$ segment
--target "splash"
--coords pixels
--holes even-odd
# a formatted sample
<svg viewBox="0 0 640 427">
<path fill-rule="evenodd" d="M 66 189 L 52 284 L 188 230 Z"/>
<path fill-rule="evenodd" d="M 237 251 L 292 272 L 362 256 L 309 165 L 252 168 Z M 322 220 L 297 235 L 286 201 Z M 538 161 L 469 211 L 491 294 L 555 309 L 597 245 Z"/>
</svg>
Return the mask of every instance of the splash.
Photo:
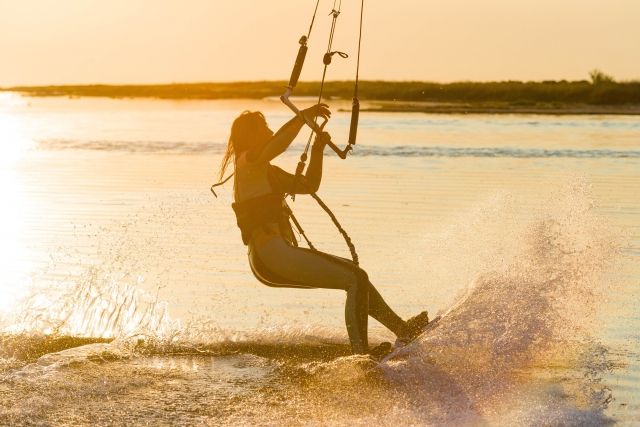
<svg viewBox="0 0 640 427">
<path fill-rule="evenodd" d="M 89 345 L 102 345 L 116 341 L 111 347 L 115 353 L 132 352 L 139 342 L 148 337 L 154 341 L 170 342 L 178 331 L 182 330 L 180 322 L 171 318 L 168 313 L 167 303 L 139 288 L 142 278 L 138 278 L 135 284 L 105 276 L 92 267 L 80 281 L 32 288 L 29 294 L 17 304 L 14 310 L 6 314 L 0 329 L 0 360 L 8 367 L 14 367 L 34 360 L 52 354 Z M 90 358 L 70 352 L 69 360 L 90 360 Z"/>
<path fill-rule="evenodd" d="M 318 362 L 281 361 L 278 370 L 281 381 L 277 388 L 242 400 L 230 408 L 234 415 L 226 418 L 224 423 L 293 419 L 312 424 L 359 425 L 482 425 L 601 425 L 611 421 L 604 412 L 613 397 L 601 377 L 611 367 L 605 347 L 596 340 L 597 324 L 593 320 L 603 292 L 613 289 L 611 272 L 619 257 L 619 244 L 608 226 L 602 222 L 589 196 L 589 186 L 580 181 L 550 195 L 546 201 L 525 214 L 517 214 L 518 197 L 501 195 L 471 214 L 474 219 L 458 228 L 447 230 L 445 242 L 455 239 L 458 248 L 447 253 L 448 270 L 456 270 L 457 262 L 470 264 L 476 276 L 442 314 L 442 324 L 398 353 L 388 362 L 378 365 L 365 358 L 353 356 Z M 453 257 L 468 251 L 469 257 Z M 467 233 L 469 223 L 475 232 Z"/>
<path fill-rule="evenodd" d="M 588 186 L 580 183 L 553 195 L 538 213 L 514 222 L 495 215 L 488 215 L 500 226 L 503 245 L 490 246 L 489 252 L 480 256 L 488 266 L 493 262 L 495 269 L 487 268 L 476 276 L 462 296 L 444 312 L 440 325 L 410 346 L 405 348 L 384 367 L 386 375 L 401 389 L 413 396 L 420 396 L 421 403 L 443 414 L 471 413 L 479 418 L 498 411 L 518 400 L 513 397 L 520 393 L 519 384 L 530 381 L 536 368 L 558 366 L 569 369 L 602 371 L 594 367 L 601 363 L 602 352 L 595 351 L 591 337 L 593 316 L 599 300 L 610 282 L 606 275 L 617 258 L 618 247 L 612 234 L 599 220 L 588 197 Z M 568 394 L 591 409 L 602 410 L 608 401 L 607 393 L 586 391 L 585 378 L 579 381 L 583 391 Z M 498 235 L 485 229 L 477 231 L 490 238 Z M 503 255 L 496 258 L 491 257 L 491 251 Z"/>
<path fill-rule="evenodd" d="M 108 277 L 103 277 L 96 269 L 91 269 L 78 283 L 65 284 L 53 289 L 36 289 L 20 303 L 11 325 L 5 328 L 5 332 L 18 333 L 28 331 L 37 331 L 47 334 L 63 335 L 79 337 L 110 338 L 140 334 L 151 334 L 155 336 L 163 336 L 176 328 L 177 324 L 168 315 L 166 302 L 158 301 L 157 295 L 153 296 L 142 290 L 138 286 L 143 279 L 139 277 L 136 284 L 124 283 Z"/>
</svg>

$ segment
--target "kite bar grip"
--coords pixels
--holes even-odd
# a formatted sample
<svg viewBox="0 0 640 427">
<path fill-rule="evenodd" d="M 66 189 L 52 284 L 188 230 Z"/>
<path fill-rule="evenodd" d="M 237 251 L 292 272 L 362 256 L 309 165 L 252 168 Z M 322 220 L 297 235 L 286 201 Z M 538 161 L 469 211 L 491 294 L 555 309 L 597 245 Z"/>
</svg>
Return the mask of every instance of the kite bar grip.
<svg viewBox="0 0 640 427">
<path fill-rule="evenodd" d="M 342 159 L 346 159 L 348 153 L 351 149 L 351 145 L 349 145 L 343 150 L 337 147 L 330 139 L 325 143 Z M 317 135 L 324 131 L 324 127 L 328 122 L 328 118 L 323 118 L 324 121 L 319 126 L 317 123 L 313 122 L 318 128 L 317 130 L 314 129 Z M 306 120 L 304 121 L 308 124 Z"/>
<path fill-rule="evenodd" d="M 358 127 L 360 107 L 359 99 L 355 97 L 353 99 L 351 116 L 350 129 L 348 141 L 348 145 L 356 145 L 356 139 Z"/>
<path fill-rule="evenodd" d="M 299 39 L 300 46 L 289 81 L 288 87 L 293 88 L 297 85 L 304 63 L 306 55 L 308 48 L 306 44 L 307 40 L 307 36 L 302 36 L 300 40 Z"/>
<path fill-rule="evenodd" d="M 321 126 L 315 122 L 309 119 L 293 104 L 289 98 L 292 92 L 292 88 L 289 87 L 285 92 L 280 98 L 282 102 L 294 112 L 298 117 L 302 118 L 307 125 L 317 134 L 321 133 L 327 121 L 327 118 Z M 326 144 L 342 159 L 346 159 L 348 153 L 351 149 L 351 145 L 348 145 L 343 151 L 338 147 L 330 140 Z"/>
</svg>

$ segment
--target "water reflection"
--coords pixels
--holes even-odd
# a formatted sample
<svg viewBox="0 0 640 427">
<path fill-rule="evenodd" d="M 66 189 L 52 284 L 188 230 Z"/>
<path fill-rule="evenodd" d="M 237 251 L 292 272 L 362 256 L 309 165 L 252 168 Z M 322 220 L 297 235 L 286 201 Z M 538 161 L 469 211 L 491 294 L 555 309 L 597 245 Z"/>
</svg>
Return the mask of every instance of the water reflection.
<svg viewBox="0 0 640 427">
<path fill-rule="evenodd" d="M 29 151 L 34 145 L 32 140 L 25 135 L 18 118 L 11 113 L 12 109 L 23 105 L 22 99 L 14 95 L 3 93 L 0 97 L 0 183 L 2 199 L 2 208 L 0 208 L 0 312 L 7 310 L 25 290 L 24 282 L 28 280 L 26 263 L 28 250 L 25 243 L 26 219 L 29 212 L 33 212 L 31 204 L 24 190 L 24 184 L 19 170 L 22 162 Z"/>
</svg>

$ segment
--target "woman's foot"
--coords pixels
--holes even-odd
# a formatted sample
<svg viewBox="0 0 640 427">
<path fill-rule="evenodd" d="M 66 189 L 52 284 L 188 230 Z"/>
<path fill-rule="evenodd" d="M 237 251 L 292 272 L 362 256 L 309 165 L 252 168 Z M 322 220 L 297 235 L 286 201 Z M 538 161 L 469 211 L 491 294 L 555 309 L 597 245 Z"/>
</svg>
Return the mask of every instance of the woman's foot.
<svg viewBox="0 0 640 427">
<path fill-rule="evenodd" d="M 389 342 L 383 342 L 381 343 L 375 347 L 369 350 L 369 355 L 375 359 L 380 359 L 385 356 L 393 350 L 393 345 Z"/>
<path fill-rule="evenodd" d="M 429 321 L 428 312 L 424 311 L 417 315 L 407 320 L 403 331 L 399 334 L 395 344 L 405 345 L 409 343 L 415 339 L 423 332 L 424 328 L 428 325 Z"/>
</svg>

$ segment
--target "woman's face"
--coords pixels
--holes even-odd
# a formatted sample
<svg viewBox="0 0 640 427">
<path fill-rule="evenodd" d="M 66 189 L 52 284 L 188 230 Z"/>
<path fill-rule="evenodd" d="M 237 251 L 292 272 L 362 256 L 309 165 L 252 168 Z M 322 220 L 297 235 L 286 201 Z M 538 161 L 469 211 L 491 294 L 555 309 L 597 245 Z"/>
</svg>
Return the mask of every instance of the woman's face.
<svg viewBox="0 0 640 427">
<path fill-rule="evenodd" d="M 272 137 L 274 133 L 268 126 L 266 122 L 261 122 L 256 128 L 256 132 L 255 136 L 257 145 L 261 146 L 267 143 Z"/>
<path fill-rule="evenodd" d="M 230 141 L 233 141 L 233 148 L 236 153 L 241 153 L 248 150 L 259 149 L 265 145 L 272 137 L 274 133 L 269 128 L 264 117 L 261 113 L 245 111 L 234 122 L 232 126 Z"/>
</svg>

